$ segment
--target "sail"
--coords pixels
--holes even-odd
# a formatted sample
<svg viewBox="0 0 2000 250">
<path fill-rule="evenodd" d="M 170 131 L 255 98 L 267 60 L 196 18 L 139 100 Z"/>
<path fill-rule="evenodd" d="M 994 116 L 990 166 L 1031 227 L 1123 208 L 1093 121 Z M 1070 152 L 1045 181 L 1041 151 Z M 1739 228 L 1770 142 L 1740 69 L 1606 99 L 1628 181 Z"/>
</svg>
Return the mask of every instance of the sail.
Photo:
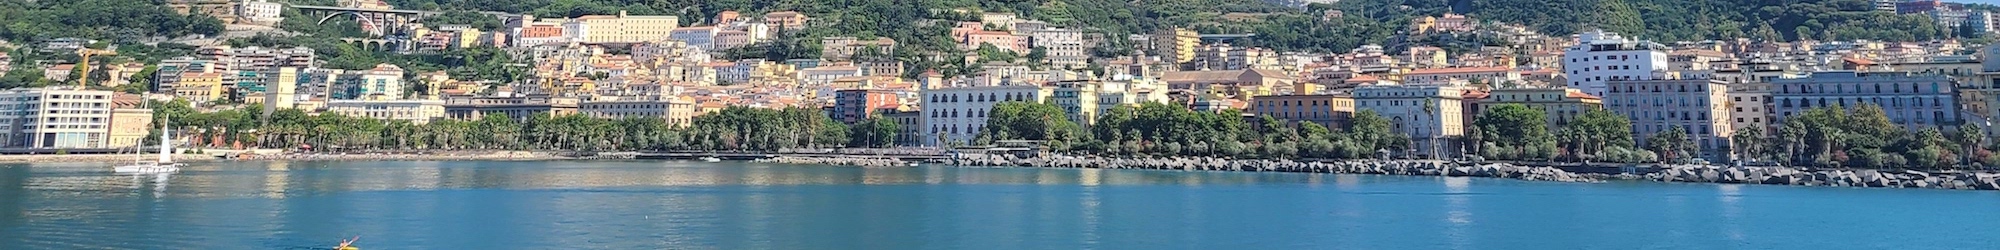
<svg viewBox="0 0 2000 250">
<path fill-rule="evenodd" d="M 170 131 L 167 124 L 170 124 L 170 117 L 164 117 L 163 115 L 160 134 L 160 153 L 158 162 L 163 164 L 168 163 L 172 163 L 171 155 L 172 151 L 171 145 L 169 137 Z"/>
</svg>

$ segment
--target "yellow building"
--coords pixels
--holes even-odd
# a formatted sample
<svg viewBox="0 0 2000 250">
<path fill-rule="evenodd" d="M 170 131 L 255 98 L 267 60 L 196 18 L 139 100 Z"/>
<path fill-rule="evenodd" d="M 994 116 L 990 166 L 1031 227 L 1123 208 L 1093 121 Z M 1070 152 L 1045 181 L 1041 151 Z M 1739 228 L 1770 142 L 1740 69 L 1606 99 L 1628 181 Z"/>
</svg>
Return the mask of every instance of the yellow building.
<svg viewBox="0 0 2000 250">
<path fill-rule="evenodd" d="M 144 100 L 135 95 L 118 95 L 113 97 L 110 121 L 107 134 L 108 139 L 105 147 L 114 148 L 123 148 L 138 145 L 150 132 L 153 117 L 151 109 L 141 107 Z"/>
<path fill-rule="evenodd" d="M 621 10 L 618 15 L 585 15 L 564 23 L 566 34 L 584 43 L 637 43 L 664 39 L 675 29 L 679 28 L 678 16 L 632 16 Z"/>
<path fill-rule="evenodd" d="M 1275 95 L 1273 96 L 1259 96 L 1255 97 L 1248 113 L 1260 116 L 1266 116 L 1290 122 L 1292 126 L 1299 122 L 1310 122 L 1319 124 L 1324 127 L 1338 129 L 1346 126 L 1355 111 L 1354 99 L 1344 95 Z"/>
<path fill-rule="evenodd" d="M 1200 33 L 1183 28 L 1174 28 L 1169 30 L 1162 30 L 1153 36 L 1154 47 L 1163 58 L 1175 64 L 1183 64 L 1194 60 L 1196 49 L 1200 43 Z"/>
<path fill-rule="evenodd" d="M 223 87 L 223 74 L 218 72 L 188 72 L 182 74 L 180 81 L 174 88 L 175 95 L 188 100 L 192 103 L 199 105 L 208 103 L 221 98 L 225 98 L 228 96 Z"/>
<path fill-rule="evenodd" d="M 1529 108 L 1540 110 L 1546 114 L 1547 124 L 1551 129 L 1559 128 L 1578 117 L 1589 111 L 1602 108 L 1602 99 L 1573 88 L 1519 88 L 1515 89 L 1494 89 L 1483 99 L 1469 102 L 1474 103 L 1472 113 L 1477 114 L 1484 113 L 1491 105 L 1510 104 L 1521 104 Z"/>
</svg>

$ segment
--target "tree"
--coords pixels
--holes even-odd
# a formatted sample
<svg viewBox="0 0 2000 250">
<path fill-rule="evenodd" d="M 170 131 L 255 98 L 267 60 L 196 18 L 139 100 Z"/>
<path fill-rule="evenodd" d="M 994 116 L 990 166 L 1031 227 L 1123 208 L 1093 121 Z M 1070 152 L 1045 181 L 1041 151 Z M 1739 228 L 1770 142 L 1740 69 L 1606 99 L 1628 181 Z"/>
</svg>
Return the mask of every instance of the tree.
<svg viewBox="0 0 2000 250">
<path fill-rule="evenodd" d="M 1083 134 L 1081 127 L 1069 121 L 1063 109 L 1052 104 L 1023 102 L 1015 101 L 996 104 L 993 109 L 987 112 L 988 122 L 980 131 L 977 137 L 979 141 L 986 142 L 1002 140 L 1035 140 L 1044 141 L 1051 149 L 1066 150 L 1071 146 L 1081 142 Z"/>
<path fill-rule="evenodd" d="M 1531 108 L 1521 104 L 1502 104 L 1493 106 L 1478 116 L 1475 123 L 1484 139 L 1493 141 L 1502 146 L 1517 147 L 1528 145 L 1535 145 L 1550 139 L 1550 135 L 1547 129 L 1546 120 L 1547 114 L 1537 109 Z"/>
<path fill-rule="evenodd" d="M 1762 160 L 1766 154 L 1765 147 L 1763 128 L 1748 127 L 1735 130 L 1731 137 L 1731 150 L 1737 155 L 1739 160 L 1749 161 Z"/>
<path fill-rule="evenodd" d="M 877 115 L 857 123 L 850 127 L 850 132 L 847 133 L 850 138 L 848 146 L 855 147 L 887 147 L 892 145 L 896 141 L 895 137 L 900 130 L 900 126 L 893 120 Z"/>
<path fill-rule="evenodd" d="M 1662 156 L 1664 160 L 1675 161 L 1684 160 L 1696 149 L 1692 141 L 1689 137 L 1689 133 L 1685 128 L 1678 126 L 1674 126 L 1667 130 L 1659 132 L 1653 135 L 1647 139 L 1647 148 Z"/>
</svg>

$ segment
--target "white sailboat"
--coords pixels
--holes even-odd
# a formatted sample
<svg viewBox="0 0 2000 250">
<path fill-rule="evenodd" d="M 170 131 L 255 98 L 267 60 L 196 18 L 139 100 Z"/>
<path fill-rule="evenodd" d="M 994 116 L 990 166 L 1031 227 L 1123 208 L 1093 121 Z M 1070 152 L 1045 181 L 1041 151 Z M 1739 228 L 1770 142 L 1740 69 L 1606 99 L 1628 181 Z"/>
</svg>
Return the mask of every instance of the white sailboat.
<svg viewBox="0 0 2000 250">
<path fill-rule="evenodd" d="M 157 161 L 145 161 L 142 156 L 130 165 L 114 166 L 114 172 L 121 173 L 169 173 L 178 172 L 181 164 L 173 162 L 172 157 L 172 153 L 171 140 L 169 136 L 170 131 L 167 125 L 170 123 L 170 117 L 163 117 L 162 121 L 159 152 L 159 157 Z"/>
</svg>

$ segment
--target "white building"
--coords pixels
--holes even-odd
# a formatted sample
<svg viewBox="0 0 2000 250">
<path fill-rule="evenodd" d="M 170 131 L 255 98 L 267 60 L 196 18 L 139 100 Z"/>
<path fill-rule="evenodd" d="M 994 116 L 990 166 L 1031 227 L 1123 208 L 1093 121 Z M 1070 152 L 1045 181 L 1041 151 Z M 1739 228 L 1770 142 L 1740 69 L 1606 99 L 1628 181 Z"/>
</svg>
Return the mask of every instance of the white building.
<svg viewBox="0 0 2000 250">
<path fill-rule="evenodd" d="M 987 113 L 999 102 L 1016 101 L 1040 102 L 1050 99 L 1053 89 L 1030 85 L 1017 85 L 1015 86 L 990 86 L 929 89 L 921 92 L 924 122 L 918 126 L 924 126 L 935 138 L 925 138 L 922 145 L 933 146 L 940 146 L 971 143 L 980 130 L 987 122 Z"/>
<path fill-rule="evenodd" d="M 1468 87 L 1448 85 L 1371 85 L 1356 88 L 1352 96 L 1355 110 L 1372 110 L 1384 118 L 1390 120 L 1392 131 L 1409 136 L 1413 153 L 1420 155 L 1451 157 L 1460 154 L 1461 150 L 1453 138 L 1462 135 L 1465 127 L 1463 97 Z"/>
<path fill-rule="evenodd" d="M 445 117 L 444 100 L 335 100 L 326 102 L 326 111 L 352 117 L 365 117 L 387 121 L 406 121 L 416 124 L 425 124 L 433 120 Z"/>
<path fill-rule="evenodd" d="M 1089 55 L 1084 45 L 1083 33 L 1077 30 L 1065 29 L 1044 29 L 1032 32 L 1031 47 L 1042 48 L 1045 52 L 1050 65 L 1060 68 L 1081 68 L 1087 66 Z"/>
<path fill-rule="evenodd" d="M 284 5 L 280 3 L 275 3 L 264 0 L 254 0 L 252 1 L 244 1 L 237 5 L 237 13 L 238 17 L 260 24 L 275 24 L 282 21 L 281 13 Z"/>
<path fill-rule="evenodd" d="M 1619 80 L 1650 80 L 1654 72 L 1667 70 L 1669 64 L 1662 45 L 1642 40 L 1629 40 L 1614 33 L 1599 30 L 1578 35 L 1580 43 L 1567 49 L 1562 60 L 1564 74 L 1568 76 L 1568 87 L 1580 89 L 1592 95 L 1605 96 L 1605 82 Z"/>
<path fill-rule="evenodd" d="M 720 29 L 713 26 L 700 26 L 698 27 L 690 27 L 678 28 L 671 31 L 669 38 L 685 42 L 687 45 L 707 50 L 713 50 L 715 47 L 715 38 Z"/>
<path fill-rule="evenodd" d="M 25 88 L 0 91 L 0 127 L 0 148 L 24 149 L 85 148 L 104 148 L 108 143 L 108 136 L 112 115 L 113 91 L 85 90 L 70 88 L 51 87 L 47 88 Z"/>
</svg>

